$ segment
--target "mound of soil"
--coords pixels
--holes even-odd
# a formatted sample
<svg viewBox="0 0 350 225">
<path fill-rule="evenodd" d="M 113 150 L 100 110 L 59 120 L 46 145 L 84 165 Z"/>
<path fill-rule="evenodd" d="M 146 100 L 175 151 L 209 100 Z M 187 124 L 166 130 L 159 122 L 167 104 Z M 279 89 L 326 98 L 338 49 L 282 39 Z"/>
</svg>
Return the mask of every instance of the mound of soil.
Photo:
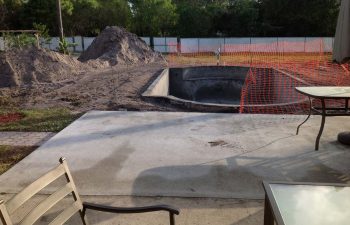
<svg viewBox="0 0 350 225">
<path fill-rule="evenodd" d="M 165 62 L 165 61 L 161 54 L 153 50 L 141 39 L 136 35 L 129 32 L 126 29 L 115 26 L 106 27 L 101 33 L 92 43 L 85 52 L 84 51 L 78 59 L 83 62 L 89 61 L 94 67 L 98 63 L 103 67 L 119 65 L 129 65 L 143 63 L 145 64 L 155 62 Z"/>
<path fill-rule="evenodd" d="M 54 83 L 66 80 L 83 73 L 89 68 L 87 66 L 70 56 L 61 54 L 50 50 L 43 49 L 39 49 L 35 47 L 30 47 L 25 49 L 13 49 L 10 51 L 0 53 L 0 87 L 13 87 L 38 83 Z"/>
</svg>

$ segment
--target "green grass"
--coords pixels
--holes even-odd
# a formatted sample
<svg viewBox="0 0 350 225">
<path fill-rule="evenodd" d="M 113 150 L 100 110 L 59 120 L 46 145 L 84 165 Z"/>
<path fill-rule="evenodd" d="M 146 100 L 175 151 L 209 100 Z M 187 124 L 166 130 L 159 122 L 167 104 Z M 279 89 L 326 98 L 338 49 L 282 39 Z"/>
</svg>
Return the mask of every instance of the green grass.
<svg viewBox="0 0 350 225">
<path fill-rule="evenodd" d="M 28 155 L 38 147 L 33 146 L 27 147 L 29 146 L 14 146 L 0 145 L 0 175 L 5 172 L 11 167 Z"/>
<path fill-rule="evenodd" d="M 71 113 L 68 109 L 60 108 L 54 108 L 50 109 L 42 109 L 20 110 L 0 110 L 0 116 L 9 113 L 14 113 L 14 112 L 22 114 L 23 118 L 21 120 L 7 123 L 0 123 L 0 131 L 20 131 L 43 132 L 59 132 L 71 123 L 81 115 Z"/>
</svg>

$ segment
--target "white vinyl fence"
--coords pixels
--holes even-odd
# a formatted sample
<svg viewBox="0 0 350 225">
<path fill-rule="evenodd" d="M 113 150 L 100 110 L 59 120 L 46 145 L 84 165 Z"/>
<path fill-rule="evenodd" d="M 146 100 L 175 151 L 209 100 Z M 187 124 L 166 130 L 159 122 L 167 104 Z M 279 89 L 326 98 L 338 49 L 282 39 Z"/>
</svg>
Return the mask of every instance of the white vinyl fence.
<svg viewBox="0 0 350 225">
<path fill-rule="evenodd" d="M 248 37 L 240 38 L 183 38 L 179 39 L 175 37 L 142 37 L 140 38 L 157 51 L 164 53 L 175 53 L 179 51 L 181 53 L 190 53 L 215 52 L 219 50 L 224 53 L 231 52 L 311 52 L 332 52 L 333 48 L 334 38 L 330 37 L 311 38 L 311 37 L 291 37 L 283 38 L 279 37 L 263 38 L 252 38 Z M 71 51 L 77 52 L 81 52 L 87 49 L 96 37 L 87 37 L 75 36 L 73 37 L 67 37 L 66 40 L 71 43 L 75 43 L 75 47 L 71 47 Z M 52 50 L 57 50 L 59 41 L 58 37 L 53 37 L 50 43 L 44 46 Z M 0 37 L 0 50 L 4 50 L 4 41 L 2 37 Z"/>
<path fill-rule="evenodd" d="M 333 46 L 334 38 L 329 37 L 315 38 L 282 38 L 274 37 L 272 38 L 183 38 L 180 43 L 181 49 L 181 53 L 190 53 L 211 52 L 215 52 L 219 50 L 224 53 L 233 52 L 333 52 Z"/>
</svg>

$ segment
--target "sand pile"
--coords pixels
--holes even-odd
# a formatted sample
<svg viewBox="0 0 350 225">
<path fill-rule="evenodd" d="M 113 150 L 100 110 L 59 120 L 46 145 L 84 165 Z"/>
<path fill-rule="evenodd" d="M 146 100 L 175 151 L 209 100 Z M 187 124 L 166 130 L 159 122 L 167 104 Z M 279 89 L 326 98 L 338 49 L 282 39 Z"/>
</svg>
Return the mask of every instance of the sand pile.
<svg viewBox="0 0 350 225">
<path fill-rule="evenodd" d="M 86 71 L 89 67 L 70 56 L 61 54 L 53 51 L 42 49 L 38 49 L 34 47 L 30 47 L 25 49 L 13 49 L 10 51 L 0 53 L 0 87 L 11 87 L 34 84 L 35 83 L 54 83 L 74 78 L 76 76 Z"/>
<path fill-rule="evenodd" d="M 141 63 L 164 62 L 165 61 L 161 54 L 152 50 L 145 42 L 136 35 L 131 33 L 124 29 L 116 26 L 106 27 L 101 33 L 92 43 L 86 51 L 81 54 L 79 60 L 83 62 L 89 61 L 92 65 L 96 65 L 98 62 L 101 66 L 128 65 Z"/>
</svg>

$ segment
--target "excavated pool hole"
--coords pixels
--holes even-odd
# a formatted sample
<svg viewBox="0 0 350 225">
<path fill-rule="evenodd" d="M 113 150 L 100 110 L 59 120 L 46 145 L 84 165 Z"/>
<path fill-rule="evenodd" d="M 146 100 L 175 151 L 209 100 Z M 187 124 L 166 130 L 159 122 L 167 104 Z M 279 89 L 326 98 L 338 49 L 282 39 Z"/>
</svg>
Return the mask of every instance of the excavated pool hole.
<svg viewBox="0 0 350 225">
<path fill-rule="evenodd" d="M 247 83 L 247 77 L 252 68 L 239 66 L 198 66 L 196 67 L 172 68 L 165 69 L 147 89 L 142 95 L 143 97 L 167 99 L 171 103 L 194 111 L 213 112 L 239 112 L 242 98 L 242 91 Z M 245 90 L 248 95 L 257 90 L 264 89 L 264 96 L 259 95 L 261 98 L 261 104 L 250 105 L 249 103 L 244 105 L 244 107 L 255 107 L 264 108 L 279 106 L 291 106 L 306 101 L 298 99 L 298 95 L 294 90 L 294 86 L 305 85 L 303 81 L 283 71 L 271 68 L 260 68 L 254 67 L 253 69 L 258 75 L 252 88 L 246 86 Z M 281 91 L 279 86 L 283 82 L 284 88 L 289 88 L 289 91 Z M 265 86 L 269 81 L 269 87 Z"/>
</svg>

